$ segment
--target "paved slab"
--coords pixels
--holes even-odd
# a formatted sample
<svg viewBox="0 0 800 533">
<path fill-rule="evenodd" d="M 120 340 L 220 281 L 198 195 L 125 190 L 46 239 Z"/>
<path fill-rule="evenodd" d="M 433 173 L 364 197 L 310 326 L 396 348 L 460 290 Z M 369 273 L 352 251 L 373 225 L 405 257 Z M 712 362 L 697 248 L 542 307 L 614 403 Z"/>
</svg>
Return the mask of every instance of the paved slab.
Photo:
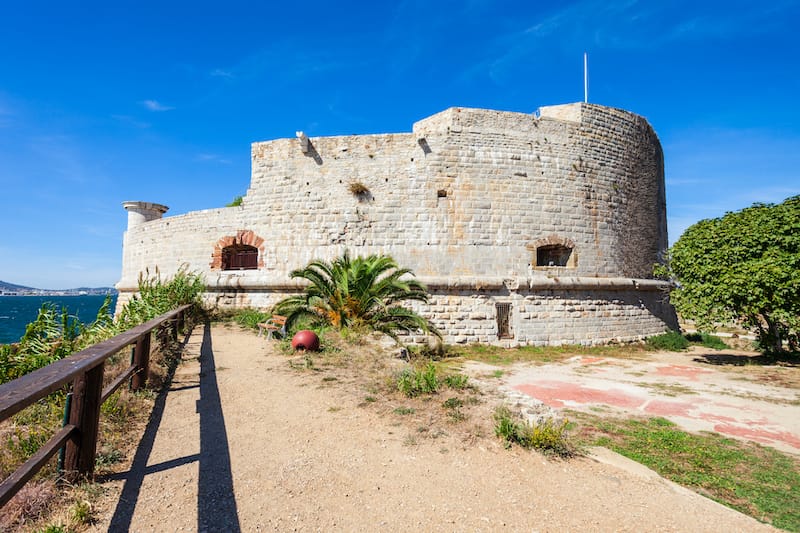
<svg viewBox="0 0 800 533">
<path fill-rule="evenodd" d="M 789 453 L 800 454 L 800 394 L 796 388 L 760 383 L 749 378 L 747 367 L 728 371 L 700 362 L 692 354 L 657 354 L 647 360 L 633 360 L 598 357 L 576 356 L 561 363 L 541 365 L 518 364 L 505 371 L 502 384 L 507 390 L 523 394 L 556 409 L 566 408 L 588 412 L 630 413 L 663 417 L 690 431 L 713 431 L 727 436 L 761 443 Z"/>
</svg>

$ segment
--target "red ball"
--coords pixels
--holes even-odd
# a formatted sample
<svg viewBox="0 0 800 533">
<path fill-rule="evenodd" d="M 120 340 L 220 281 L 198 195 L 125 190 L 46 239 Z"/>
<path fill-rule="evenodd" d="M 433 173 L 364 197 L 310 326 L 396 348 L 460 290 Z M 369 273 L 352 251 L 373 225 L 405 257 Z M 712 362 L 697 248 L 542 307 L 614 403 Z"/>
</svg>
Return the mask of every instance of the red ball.
<svg viewBox="0 0 800 533">
<path fill-rule="evenodd" d="M 315 332 L 308 330 L 301 330 L 294 335 L 291 343 L 293 348 L 297 350 L 318 351 L 320 346 L 320 340 Z"/>
</svg>

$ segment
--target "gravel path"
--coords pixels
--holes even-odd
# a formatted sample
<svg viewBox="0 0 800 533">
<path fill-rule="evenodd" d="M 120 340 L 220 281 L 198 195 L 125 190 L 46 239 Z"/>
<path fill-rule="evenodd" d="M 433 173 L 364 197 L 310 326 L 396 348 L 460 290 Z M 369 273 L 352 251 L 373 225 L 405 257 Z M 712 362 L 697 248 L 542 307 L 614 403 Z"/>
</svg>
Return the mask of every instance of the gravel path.
<svg viewBox="0 0 800 533">
<path fill-rule="evenodd" d="M 194 330 L 169 392 L 156 406 L 153 422 L 143 437 L 132 468 L 115 485 L 122 497 L 105 511 L 106 517 L 94 526 L 97 531 L 461 531 L 772 531 L 776 530 L 673 484 L 607 451 L 597 460 L 582 458 L 559 462 L 517 449 L 505 450 L 495 438 L 483 438 L 470 445 L 448 436 L 409 445 L 407 429 L 375 411 L 358 406 L 359 398 L 342 387 L 320 387 L 320 377 L 293 371 L 271 343 L 251 334 L 215 325 Z"/>
</svg>

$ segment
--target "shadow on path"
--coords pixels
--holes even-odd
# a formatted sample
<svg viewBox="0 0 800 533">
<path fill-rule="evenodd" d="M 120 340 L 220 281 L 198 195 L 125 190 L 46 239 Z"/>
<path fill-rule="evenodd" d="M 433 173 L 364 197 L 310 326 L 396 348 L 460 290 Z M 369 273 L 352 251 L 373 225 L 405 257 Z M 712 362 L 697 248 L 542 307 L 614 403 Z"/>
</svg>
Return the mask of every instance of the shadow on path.
<svg viewBox="0 0 800 533">
<path fill-rule="evenodd" d="M 200 355 L 201 370 L 200 375 L 200 398 L 197 402 L 197 410 L 200 415 L 200 457 L 198 487 L 198 531 L 224 531 L 236 533 L 240 531 L 231 470 L 230 455 L 227 436 L 216 374 L 216 368 L 212 344 L 210 323 L 206 321 Z"/>
<path fill-rule="evenodd" d="M 197 411 L 200 415 L 200 453 L 182 458 L 178 458 L 155 465 L 146 466 L 163 416 L 168 392 L 194 387 L 182 387 L 178 389 L 166 389 L 158 395 L 146 429 L 135 454 L 130 470 L 126 473 L 108 476 L 104 479 L 126 479 L 123 489 L 108 530 L 113 532 L 129 530 L 145 476 L 154 473 L 163 471 L 199 460 L 197 531 L 225 531 L 236 533 L 241 532 L 233 488 L 229 448 L 216 375 L 210 323 L 205 322 L 200 354 L 200 398 L 197 402 Z M 184 348 L 190 334 L 183 341 Z"/>
</svg>

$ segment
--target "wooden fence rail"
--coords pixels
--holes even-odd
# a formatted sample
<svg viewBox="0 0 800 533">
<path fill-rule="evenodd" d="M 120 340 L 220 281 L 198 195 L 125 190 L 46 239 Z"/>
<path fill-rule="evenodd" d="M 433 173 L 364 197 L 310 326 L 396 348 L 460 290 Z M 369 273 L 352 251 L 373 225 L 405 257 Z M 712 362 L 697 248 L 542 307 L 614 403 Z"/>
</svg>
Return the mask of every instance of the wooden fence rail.
<svg viewBox="0 0 800 533">
<path fill-rule="evenodd" d="M 183 326 L 184 314 L 192 305 L 184 305 L 111 338 L 5 384 L 0 385 L 0 423 L 15 414 L 68 384 L 72 382 L 72 397 L 68 421 L 53 437 L 11 475 L 0 484 L 0 508 L 5 504 L 64 446 L 64 477 L 71 481 L 94 472 L 95 457 L 101 404 L 118 388 L 130 378 L 132 391 L 138 390 L 145 385 L 148 374 L 151 332 L 156 329 L 170 329 L 174 339 Z M 104 389 L 102 389 L 105 361 L 130 345 L 134 345 L 132 364 Z"/>
</svg>

